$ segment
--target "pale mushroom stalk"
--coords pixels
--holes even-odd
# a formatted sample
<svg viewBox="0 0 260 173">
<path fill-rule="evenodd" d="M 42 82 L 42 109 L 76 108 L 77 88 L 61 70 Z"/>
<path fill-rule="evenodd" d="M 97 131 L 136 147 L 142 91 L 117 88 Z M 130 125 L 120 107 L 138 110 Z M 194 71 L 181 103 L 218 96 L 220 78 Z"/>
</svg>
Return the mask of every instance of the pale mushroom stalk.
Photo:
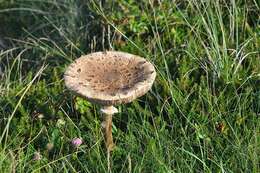
<svg viewBox="0 0 260 173">
<path fill-rule="evenodd" d="M 113 114 L 118 113 L 118 109 L 113 106 L 103 106 L 103 108 L 101 108 L 101 112 L 103 115 L 103 119 L 102 124 L 101 124 L 105 140 L 106 147 L 108 152 L 112 151 L 112 150 L 114 146 L 112 132 L 112 118 Z"/>
</svg>

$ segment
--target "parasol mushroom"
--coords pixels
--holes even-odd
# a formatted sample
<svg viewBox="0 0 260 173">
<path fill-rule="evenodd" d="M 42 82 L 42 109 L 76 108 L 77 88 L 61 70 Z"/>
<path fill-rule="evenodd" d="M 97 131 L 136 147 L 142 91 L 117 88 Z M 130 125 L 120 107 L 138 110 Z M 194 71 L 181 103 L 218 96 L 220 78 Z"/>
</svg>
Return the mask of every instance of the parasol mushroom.
<svg viewBox="0 0 260 173">
<path fill-rule="evenodd" d="M 68 89 L 91 102 L 102 105 L 101 112 L 104 116 L 103 122 L 101 124 L 105 138 L 105 142 L 108 153 L 113 149 L 112 126 L 112 115 L 119 111 L 113 106 L 124 103 L 128 103 L 145 94 L 151 87 L 156 77 L 156 73 L 153 64 L 138 56 L 127 53 L 115 51 L 107 51 L 105 52 L 98 52 L 89 54 L 76 59 L 67 69 L 64 76 L 65 80 L 65 84 Z"/>
</svg>

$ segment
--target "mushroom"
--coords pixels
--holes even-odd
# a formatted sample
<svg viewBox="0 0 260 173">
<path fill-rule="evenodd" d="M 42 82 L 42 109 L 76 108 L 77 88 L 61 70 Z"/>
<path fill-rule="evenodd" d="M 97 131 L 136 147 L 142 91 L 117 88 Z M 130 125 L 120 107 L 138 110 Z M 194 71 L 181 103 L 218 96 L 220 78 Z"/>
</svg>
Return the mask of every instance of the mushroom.
<svg viewBox="0 0 260 173">
<path fill-rule="evenodd" d="M 114 145 L 112 135 L 112 115 L 119 111 L 114 106 L 119 104 L 132 102 L 135 99 L 143 95 L 151 88 L 156 76 L 155 68 L 151 63 L 138 56 L 127 53 L 115 51 L 107 51 L 105 52 L 98 52 L 89 54 L 76 59 L 67 69 L 64 75 L 66 87 L 82 97 L 93 103 L 98 104 L 102 106 L 101 111 L 104 117 L 101 126 L 102 126 L 105 139 L 105 142 L 108 153 L 112 150 Z"/>
</svg>

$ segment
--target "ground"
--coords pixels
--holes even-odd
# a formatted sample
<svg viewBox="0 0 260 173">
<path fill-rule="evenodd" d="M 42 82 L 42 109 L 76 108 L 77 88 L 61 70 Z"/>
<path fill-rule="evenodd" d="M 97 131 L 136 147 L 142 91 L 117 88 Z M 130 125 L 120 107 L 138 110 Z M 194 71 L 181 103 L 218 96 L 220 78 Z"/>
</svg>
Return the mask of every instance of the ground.
<svg viewBox="0 0 260 173">
<path fill-rule="evenodd" d="M 99 112 L 100 107 L 76 96 L 65 88 L 63 77 L 66 67 L 74 60 L 82 55 L 97 51 L 112 50 L 124 51 L 144 57 L 155 65 L 157 73 L 156 80 L 150 92 L 132 103 L 118 106 L 119 112 L 113 118 L 113 134 L 116 145 L 111 157 L 111 172 L 255 172 L 260 172 L 260 60 L 260 5 L 258 0 L 236 0 L 224 1 L 218 0 L 198 1 L 177 0 L 173 1 L 149 0 L 86 1 L 72 0 L 57 0 L 53 1 L 33 0 L 0 0 L 0 126 L 0 172 L 108 172 L 108 162 L 101 129 L 102 118 Z M 79 137 L 84 142 L 76 148 L 72 141 Z"/>
</svg>

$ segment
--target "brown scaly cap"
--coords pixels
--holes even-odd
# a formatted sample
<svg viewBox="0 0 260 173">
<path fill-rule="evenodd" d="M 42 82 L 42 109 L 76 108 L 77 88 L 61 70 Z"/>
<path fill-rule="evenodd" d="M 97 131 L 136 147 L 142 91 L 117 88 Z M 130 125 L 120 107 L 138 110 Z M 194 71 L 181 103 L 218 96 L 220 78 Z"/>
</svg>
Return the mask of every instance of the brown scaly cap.
<svg viewBox="0 0 260 173">
<path fill-rule="evenodd" d="M 115 51 L 108 51 L 106 52 L 99 52 L 93 53 L 83 56 L 79 58 L 73 63 L 69 66 L 65 73 L 65 83 L 66 87 L 81 96 L 92 102 L 97 103 L 103 105 L 113 105 L 130 102 L 139 97 L 145 94 L 151 87 L 156 77 L 156 73 L 153 65 L 149 62 L 142 58 L 138 56 L 127 53 Z"/>
</svg>

